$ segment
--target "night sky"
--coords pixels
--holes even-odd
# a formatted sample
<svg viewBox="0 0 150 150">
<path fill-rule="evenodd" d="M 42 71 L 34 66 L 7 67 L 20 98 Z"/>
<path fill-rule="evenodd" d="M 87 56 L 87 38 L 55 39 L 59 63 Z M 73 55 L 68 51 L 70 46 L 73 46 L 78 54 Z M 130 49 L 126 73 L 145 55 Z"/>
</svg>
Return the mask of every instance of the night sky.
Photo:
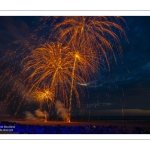
<svg viewBox="0 0 150 150">
<path fill-rule="evenodd" d="M 138 16 L 127 16 L 123 17 L 126 23 L 121 24 L 127 35 L 128 41 L 123 37 L 119 36 L 123 52 L 121 53 L 114 49 L 115 54 L 117 62 L 115 62 L 113 57 L 111 58 L 110 71 L 107 66 L 101 69 L 100 74 L 94 81 L 90 81 L 87 85 L 88 92 L 87 96 L 83 97 L 81 100 L 81 108 L 79 109 L 74 106 L 76 110 L 75 114 L 81 114 L 84 116 L 88 116 L 89 114 L 92 116 L 139 116 L 150 116 L 150 17 Z M 35 31 L 39 24 L 40 17 L 0 17 L 0 58 L 2 58 L 9 48 L 12 42 L 25 39 L 28 32 Z M 40 37 L 40 33 L 41 34 L 46 37 L 47 36 L 44 32 L 49 33 L 48 28 L 45 24 L 45 29 L 38 33 Z M 2 96 L 0 100 L 1 105 L 0 112 L 2 112 L 5 107 L 3 103 L 4 100 Z M 0 67 L 1 71 L 3 71 L 4 67 Z M 11 110 L 7 110 L 10 115 Z M 3 91 L 1 88 L 1 94 Z"/>
</svg>

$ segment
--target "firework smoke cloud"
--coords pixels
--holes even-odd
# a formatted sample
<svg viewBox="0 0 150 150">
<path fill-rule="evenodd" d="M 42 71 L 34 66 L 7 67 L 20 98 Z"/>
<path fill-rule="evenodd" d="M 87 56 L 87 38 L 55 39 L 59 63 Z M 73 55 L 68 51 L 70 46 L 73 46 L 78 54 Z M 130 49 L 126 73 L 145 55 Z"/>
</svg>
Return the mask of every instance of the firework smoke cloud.
<svg viewBox="0 0 150 150">
<path fill-rule="evenodd" d="M 55 104 L 56 109 L 57 113 L 57 115 L 63 119 L 64 121 L 68 119 L 69 118 L 69 114 L 68 111 L 64 106 L 64 104 L 57 100 Z"/>
</svg>

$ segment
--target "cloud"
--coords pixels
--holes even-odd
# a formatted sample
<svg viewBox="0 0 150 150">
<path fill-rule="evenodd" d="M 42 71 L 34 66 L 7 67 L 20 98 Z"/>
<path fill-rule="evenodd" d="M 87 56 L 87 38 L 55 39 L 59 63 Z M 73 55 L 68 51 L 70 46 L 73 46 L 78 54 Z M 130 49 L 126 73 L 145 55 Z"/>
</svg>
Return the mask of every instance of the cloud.
<svg viewBox="0 0 150 150">
<path fill-rule="evenodd" d="M 97 115 L 104 116 L 122 116 L 122 110 L 124 112 L 124 116 L 149 116 L 150 114 L 150 110 L 146 110 L 136 109 L 122 109 L 124 110 L 120 109 L 115 109 L 117 110 L 91 110 L 90 114 L 92 115 L 96 115 L 99 116 Z"/>
<path fill-rule="evenodd" d="M 91 108 L 93 107 L 104 106 L 102 107 L 114 105 L 111 103 L 101 103 L 95 104 L 97 103 L 92 103 L 85 106 L 89 107 L 87 108 L 91 107 Z"/>
<path fill-rule="evenodd" d="M 93 87 L 97 86 L 96 83 L 97 85 L 97 80 L 95 81 L 88 82 L 82 83 L 76 83 L 79 85 L 89 87 Z"/>
<path fill-rule="evenodd" d="M 25 113 L 27 121 L 28 120 L 37 120 L 37 118 L 30 112 L 26 111 Z"/>
</svg>

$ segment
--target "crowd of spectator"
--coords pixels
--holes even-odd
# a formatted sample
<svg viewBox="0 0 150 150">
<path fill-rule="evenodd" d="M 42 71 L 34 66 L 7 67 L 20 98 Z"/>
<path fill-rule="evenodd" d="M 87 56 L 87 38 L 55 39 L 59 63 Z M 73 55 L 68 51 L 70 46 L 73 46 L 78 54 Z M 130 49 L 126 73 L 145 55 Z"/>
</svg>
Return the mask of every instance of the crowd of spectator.
<svg viewBox="0 0 150 150">
<path fill-rule="evenodd" d="M 12 132 L 11 130 L 12 133 L 25 134 L 149 134 L 150 132 L 150 131 L 148 128 L 144 127 L 133 127 L 132 129 L 128 128 L 125 126 L 120 126 L 110 125 L 106 126 L 84 125 L 80 126 L 82 125 L 74 126 L 76 125 L 71 126 L 53 125 L 25 125 L 17 123 L 9 122 L 1 122 L 0 126 L 8 125 L 11 126 L 15 126 L 15 129 L 14 127 Z"/>
</svg>

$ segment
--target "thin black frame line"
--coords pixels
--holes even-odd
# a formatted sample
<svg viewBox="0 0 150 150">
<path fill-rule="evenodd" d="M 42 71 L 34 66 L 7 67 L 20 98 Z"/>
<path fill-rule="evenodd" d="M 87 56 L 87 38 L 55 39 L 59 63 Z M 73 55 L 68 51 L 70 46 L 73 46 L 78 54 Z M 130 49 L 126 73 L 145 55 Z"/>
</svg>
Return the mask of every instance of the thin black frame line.
<svg viewBox="0 0 150 150">
<path fill-rule="evenodd" d="M 1 11 L 150 11 L 150 10 L 0 10 Z"/>
</svg>

